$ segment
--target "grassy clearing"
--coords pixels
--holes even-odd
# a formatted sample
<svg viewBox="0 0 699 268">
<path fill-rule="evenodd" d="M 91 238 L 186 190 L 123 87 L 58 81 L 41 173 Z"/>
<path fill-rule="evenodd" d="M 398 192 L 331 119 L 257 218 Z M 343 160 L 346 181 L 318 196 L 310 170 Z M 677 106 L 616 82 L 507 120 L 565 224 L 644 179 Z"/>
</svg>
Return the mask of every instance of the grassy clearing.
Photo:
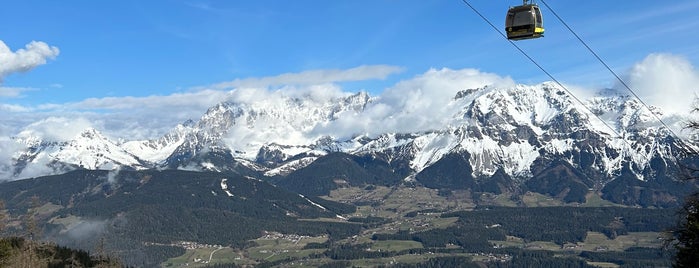
<svg viewBox="0 0 699 268">
<path fill-rule="evenodd" d="M 52 214 L 57 211 L 64 208 L 63 206 L 51 203 L 52 202 L 48 202 L 43 205 L 37 208 L 36 213 L 40 215 L 48 215 Z"/>
<path fill-rule="evenodd" d="M 590 207 L 598 207 L 617 206 L 621 206 L 623 205 L 613 203 L 609 201 L 602 199 L 601 195 L 598 193 L 590 191 L 586 196 L 586 202 L 581 206 Z"/>
<path fill-rule="evenodd" d="M 454 224 L 458 221 L 459 218 L 457 217 L 452 217 L 448 218 L 435 218 L 429 222 L 431 223 L 433 228 L 440 228 L 442 229 Z"/>
<path fill-rule="evenodd" d="M 366 259 L 356 260 L 352 260 L 350 264 L 354 267 L 381 267 L 390 266 L 397 263 L 406 264 L 414 264 L 418 263 L 425 262 L 432 258 L 445 257 L 455 257 L 459 256 L 470 257 L 474 261 L 486 261 L 484 262 L 493 261 L 492 256 L 488 256 L 469 253 L 454 253 L 450 254 L 430 253 L 425 254 L 409 254 L 396 256 L 385 258 Z"/>
<path fill-rule="evenodd" d="M 339 218 L 312 218 L 310 219 L 298 219 L 298 221 L 319 222 L 338 222 L 347 223 L 347 221 Z"/>
<path fill-rule="evenodd" d="M 323 252 L 323 250 L 313 249 L 308 249 L 306 250 L 287 250 L 276 252 L 275 252 L 264 258 L 265 261 L 271 261 L 269 262 L 291 258 L 299 258 L 306 257 L 310 255 L 315 253 L 319 253 Z"/>
<path fill-rule="evenodd" d="M 385 258 L 365 259 L 356 260 L 352 260 L 351 263 L 353 267 L 378 267 L 400 263 L 405 264 L 413 264 L 427 261 L 428 259 L 440 256 L 444 256 L 439 254 L 408 254 L 406 255 L 402 255 Z M 454 254 L 450 256 L 455 256 Z"/>
<path fill-rule="evenodd" d="M 498 195 L 490 193 L 480 193 L 480 194 L 479 198 L 482 205 L 496 206 L 515 207 L 519 205 L 514 201 L 512 199 L 510 194 L 498 194 Z"/>
<path fill-rule="evenodd" d="M 62 225 L 64 230 L 67 230 L 72 228 L 79 223 L 82 222 L 81 218 L 73 215 L 69 215 L 65 217 L 55 217 L 49 220 L 49 223 Z"/>
<path fill-rule="evenodd" d="M 561 251 L 561 246 L 553 242 L 545 241 L 533 241 L 528 243 L 524 244 L 524 249 L 536 250 Z"/>
<path fill-rule="evenodd" d="M 544 195 L 539 193 L 531 192 L 526 192 L 522 197 L 522 201 L 526 207 L 542 207 L 557 206 L 561 206 L 565 205 L 563 202 L 552 197 Z"/>
<path fill-rule="evenodd" d="M 432 229 L 445 228 L 454 224 L 459 218 L 440 218 L 442 212 L 469 211 L 476 206 L 470 191 L 453 191 L 449 194 L 439 195 L 437 190 L 421 187 L 413 188 L 405 186 L 389 187 L 378 186 L 367 188 L 352 187 L 334 190 L 324 198 L 340 202 L 358 204 L 356 212 L 343 216 L 347 218 L 354 217 L 381 217 L 389 220 L 380 226 L 370 225 L 358 235 L 335 242 L 337 244 L 369 244 L 372 251 L 385 251 L 398 252 L 404 250 L 424 247 L 420 242 L 399 240 L 379 241 L 370 240 L 374 233 L 395 233 L 402 229 L 414 233 Z M 314 267 L 335 261 L 322 257 L 312 259 L 304 258 L 314 254 L 323 252 L 327 249 L 303 249 L 309 243 L 325 243 L 328 237 L 303 237 L 295 235 L 269 234 L 261 238 L 253 240 L 250 247 L 244 249 L 215 252 L 211 264 L 228 262 L 244 266 L 253 266 L 265 261 L 272 261 L 293 258 L 297 259 L 289 266 L 298 267 Z M 658 233 L 633 233 L 609 239 L 601 233 L 589 232 L 585 241 L 577 243 L 569 243 L 562 246 L 552 242 L 540 241 L 526 242 L 521 238 L 510 236 L 504 241 L 491 241 L 492 245 L 522 248 L 530 250 L 546 250 L 566 255 L 574 252 L 604 250 L 609 251 L 622 251 L 631 247 L 660 247 L 662 242 Z M 488 204 L 502 206 L 514 206 L 521 205 L 530 207 L 561 206 L 572 205 L 542 194 L 529 192 L 522 196 L 521 202 L 512 200 L 509 194 L 496 195 L 486 193 L 477 197 L 480 204 Z M 409 254 L 385 258 L 350 260 L 351 265 L 362 267 L 387 266 L 396 263 L 413 263 L 424 262 L 431 258 L 443 256 L 470 256 L 475 261 L 493 261 L 493 256 L 474 254 L 433 254 L 428 253 L 417 255 Z M 189 263 L 189 267 L 204 267 L 191 261 L 196 258 L 207 259 L 212 249 L 204 250 L 190 250 L 183 256 L 170 260 L 172 265 L 177 266 Z M 615 204 L 602 200 L 598 194 L 589 192 L 583 206 L 609 206 Z M 346 221 L 338 218 L 324 218 L 322 219 L 302 219 L 309 221 Z M 590 264 L 600 267 L 619 267 L 610 263 L 595 262 Z M 75 218 L 57 219 L 59 224 L 70 224 Z"/>
<path fill-rule="evenodd" d="M 658 248 L 662 246 L 661 234 L 654 232 L 635 232 L 619 236 L 612 240 L 606 237 L 604 234 L 596 232 L 588 232 L 585 241 L 581 244 L 583 250 L 593 251 L 598 250 L 621 251 L 625 250 L 631 247 L 641 247 Z"/>
<path fill-rule="evenodd" d="M 224 264 L 233 263 L 244 266 L 257 264 L 263 261 L 274 261 L 289 258 L 300 258 L 308 256 L 314 253 L 321 253 L 325 249 L 302 249 L 309 243 L 323 243 L 327 241 L 327 237 L 323 236 L 313 237 L 293 235 L 287 235 L 276 233 L 271 233 L 263 237 L 253 240 L 255 246 L 247 248 L 243 250 L 238 250 L 226 247 L 222 248 L 206 247 L 207 248 L 188 249 L 184 255 L 170 259 L 161 265 L 163 267 L 178 267 L 182 266 L 193 267 L 205 267 L 211 264 Z"/>
<path fill-rule="evenodd" d="M 402 185 L 394 187 L 384 187 L 378 186 L 370 190 L 366 190 L 359 187 L 343 188 L 332 191 L 326 198 L 335 201 L 350 203 L 364 203 L 369 205 L 359 206 L 357 212 L 352 215 L 347 216 L 361 217 L 374 216 L 395 219 L 401 218 L 409 212 L 431 209 L 442 211 L 471 210 L 476 206 L 470 198 L 470 193 L 463 191 L 454 191 L 453 195 L 448 197 L 438 195 L 438 190 L 421 187 L 407 187 Z"/>
<path fill-rule="evenodd" d="M 508 247 L 523 248 L 526 244 L 524 240 L 521 238 L 513 236 L 506 236 L 506 240 L 505 241 L 501 241 L 491 240 L 489 242 L 494 245 L 496 245 L 500 247 Z"/>
<path fill-rule="evenodd" d="M 551 242 L 537 241 L 526 243 L 519 237 L 508 236 L 506 241 L 490 241 L 493 245 L 497 245 L 503 247 L 515 247 L 536 250 L 547 250 L 556 252 L 569 251 L 581 252 L 584 251 L 623 251 L 631 247 L 638 247 L 657 248 L 661 247 L 663 242 L 660 238 L 662 234 L 654 232 L 633 232 L 626 235 L 619 236 L 614 239 L 610 239 L 603 234 L 598 232 L 588 232 L 585 241 L 578 243 L 570 243 L 563 246 Z"/>
<path fill-rule="evenodd" d="M 245 256 L 249 259 L 256 261 L 273 261 L 291 257 L 298 258 L 304 257 L 315 253 L 319 253 L 325 251 L 322 249 L 304 249 L 305 246 L 310 243 L 323 243 L 327 241 L 327 237 L 325 236 L 312 237 L 304 236 L 276 234 L 272 234 L 252 241 L 256 244 L 256 246 L 245 249 Z"/>
<path fill-rule="evenodd" d="M 216 248 L 211 247 L 209 248 L 188 249 L 184 255 L 174 258 L 169 259 L 160 266 L 163 267 L 178 267 L 182 266 L 193 267 L 205 267 L 212 264 L 225 264 L 229 263 L 244 264 L 248 264 L 242 260 L 242 256 L 240 252 L 228 247 Z"/>
<path fill-rule="evenodd" d="M 590 265 L 597 266 L 595 267 L 608 268 L 616 268 L 621 267 L 618 265 L 613 263 L 601 262 L 586 262 Z"/>
<path fill-rule="evenodd" d="M 419 242 L 415 241 L 397 240 L 388 240 L 384 241 L 376 241 L 371 245 L 371 250 L 376 251 L 393 251 L 397 252 L 399 251 L 417 248 L 423 248 L 423 245 Z"/>
</svg>

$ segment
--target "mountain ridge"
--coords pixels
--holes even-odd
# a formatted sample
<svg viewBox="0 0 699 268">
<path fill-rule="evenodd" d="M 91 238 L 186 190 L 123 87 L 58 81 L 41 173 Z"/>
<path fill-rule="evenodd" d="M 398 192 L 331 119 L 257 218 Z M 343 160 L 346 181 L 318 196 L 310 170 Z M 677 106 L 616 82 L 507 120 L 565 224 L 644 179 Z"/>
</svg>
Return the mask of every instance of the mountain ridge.
<svg viewBox="0 0 699 268">
<path fill-rule="evenodd" d="M 638 101 L 625 95 L 607 93 L 593 97 L 583 105 L 565 90 L 548 81 L 538 85 L 518 85 L 506 88 L 488 86 L 458 91 L 445 105 L 434 107 L 436 115 L 449 115 L 433 118 L 434 122 L 413 122 L 417 125 L 437 125 L 441 127 L 403 133 L 382 130 L 415 119 L 415 112 L 427 111 L 424 107 L 386 111 L 389 100 L 373 97 L 364 92 L 333 97 L 308 95 L 290 96 L 278 93 L 269 99 L 226 100 L 212 107 L 197 121 L 187 121 L 158 139 L 117 143 L 106 138 L 93 129 L 86 130 L 71 141 L 45 141 L 31 136 L 15 139 L 27 145 L 12 164 L 14 171 L 10 178 L 21 176 L 24 169 L 43 169 L 44 175 L 55 174 L 76 168 L 99 169 L 142 169 L 155 168 L 222 171 L 241 171 L 248 175 L 287 176 L 336 151 L 361 157 L 370 157 L 383 161 L 409 181 L 448 155 L 466 156 L 471 169 L 457 178 L 444 178 L 452 181 L 471 177 L 477 181 L 493 177 L 497 173 L 520 184 L 564 160 L 572 169 L 569 174 L 583 174 L 586 187 L 598 190 L 624 173 L 644 182 L 658 177 L 659 170 L 677 172 L 681 154 L 689 146 L 655 121 L 663 113 L 658 109 L 648 110 Z"/>
</svg>

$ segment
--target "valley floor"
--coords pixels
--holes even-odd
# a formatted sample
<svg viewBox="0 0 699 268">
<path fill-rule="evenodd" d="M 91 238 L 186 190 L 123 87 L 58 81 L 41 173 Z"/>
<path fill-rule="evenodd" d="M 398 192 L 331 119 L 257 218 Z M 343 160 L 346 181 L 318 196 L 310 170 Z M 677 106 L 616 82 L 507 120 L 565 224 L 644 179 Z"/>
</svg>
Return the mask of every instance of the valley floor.
<svg viewBox="0 0 699 268">
<path fill-rule="evenodd" d="M 634 226 L 634 213 L 645 213 L 632 208 L 614 207 L 594 193 L 588 193 L 586 204 L 565 204 L 556 199 L 535 193 L 525 193 L 519 201 L 505 195 L 481 194 L 474 197 L 469 191 L 454 191 L 446 193 L 427 188 L 400 186 L 396 187 L 344 188 L 336 190 L 324 198 L 331 200 L 358 205 L 356 212 L 342 216 L 347 219 L 335 218 L 313 219 L 325 221 L 347 221 L 362 225 L 362 230 L 359 234 L 342 240 L 330 241 L 328 236 L 306 236 L 269 232 L 251 241 L 243 248 L 234 248 L 211 245 L 202 245 L 187 249 L 185 254 L 162 263 L 161 267 L 210 267 L 214 265 L 302 267 L 360 267 L 379 266 L 418 267 L 432 263 L 467 262 L 478 267 L 505 267 L 509 264 L 523 263 L 533 258 L 544 259 L 550 262 L 575 263 L 599 267 L 634 267 L 638 265 L 669 266 L 669 255 L 661 252 L 664 241 L 662 230 L 648 231 L 659 226 Z M 547 207 L 577 210 L 573 213 L 589 213 L 592 229 L 584 226 L 559 226 L 550 231 L 550 239 L 538 239 L 534 236 L 521 237 L 513 234 L 513 223 L 495 221 L 511 216 L 497 214 L 500 207 L 511 207 L 505 213 L 530 213 L 533 221 L 554 221 Z M 492 224 L 474 225 L 467 220 L 481 216 L 462 213 L 481 213 L 484 207 L 493 207 L 484 219 L 493 219 Z M 591 215 L 599 208 L 606 208 L 619 215 Z M 567 232 L 566 228 L 571 228 L 570 233 L 577 233 L 579 237 L 556 235 L 557 231 Z M 660 257 L 656 259 L 636 258 L 643 255 Z M 472 232 L 482 237 L 469 237 Z M 545 208 L 539 212 L 531 207 Z M 534 232 L 538 230 L 533 227 L 526 231 Z M 565 224 L 565 222 L 554 222 L 551 224 Z M 605 210 L 598 213 L 610 213 Z"/>
</svg>

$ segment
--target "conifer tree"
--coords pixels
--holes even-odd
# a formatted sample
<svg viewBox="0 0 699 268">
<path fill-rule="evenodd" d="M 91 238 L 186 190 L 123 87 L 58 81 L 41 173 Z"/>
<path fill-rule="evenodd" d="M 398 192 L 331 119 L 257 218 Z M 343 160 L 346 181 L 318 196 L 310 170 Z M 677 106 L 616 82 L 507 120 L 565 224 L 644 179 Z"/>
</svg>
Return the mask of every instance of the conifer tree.
<svg viewBox="0 0 699 268">
<path fill-rule="evenodd" d="M 30 206 L 25 217 L 25 229 L 27 237 L 29 240 L 33 241 L 41 235 L 40 233 L 41 231 L 38 222 L 37 218 L 40 206 L 41 206 L 39 197 L 35 195 L 31 197 Z"/>
<path fill-rule="evenodd" d="M 699 262 L 699 191 L 689 196 L 686 200 L 680 212 L 680 222 L 678 227 L 673 233 L 676 240 L 675 247 L 677 251 L 675 257 L 674 267 L 696 267 Z M 693 180 L 698 178 L 699 169 L 695 167 L 688 167 L 690 174 L 688 179 Z M 690 121 L 686 127 L 694 131 L 699 131 L 699 121 Z M 699 106 L 692 111 L 699 112 Z M 688 153 L 696 157 L 696 153 Z"/>
<path fill-rule="evenodd" d="M 699 262 L 699 193 L 696 193 L 687 198 L 681 212 L 681 220 L 679 228 L 675 232 L 675 237 L 677 240 L 676 248 L 677 250 L 674 267 L 695 267 Z"/>
<path fill-rule="evenodd" d="M 0 200 L 0 234 L 4 232 L 5 230 L 6 225 L 8 216 L 7 217 L 7 213 L 5 209 L 5 204 L 3 200 Z"/>
</svg>

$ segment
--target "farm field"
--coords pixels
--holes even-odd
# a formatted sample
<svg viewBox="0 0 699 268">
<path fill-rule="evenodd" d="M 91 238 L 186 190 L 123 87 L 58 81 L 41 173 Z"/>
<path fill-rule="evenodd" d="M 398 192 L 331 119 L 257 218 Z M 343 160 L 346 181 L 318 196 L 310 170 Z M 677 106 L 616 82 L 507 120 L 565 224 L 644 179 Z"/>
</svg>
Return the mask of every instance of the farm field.
<svg viewBox="0 0 699 268">
<path fill-rule="evenodd" d="M 585 259 L 578 256 L 584 252 L 621 253 L 635 248 L 659 249 L 663 246 L 662 233 L 654 231 L 628 232 L 611 238 L 599 231 L 587 231 L 581 240 L 563 243 L 528 239 L 507 234 L 501 239 L 488 239 L 484 247 L 474 248 L 457 240 L 447 240 L 442 244 L 434 244 L 430 239 L 466 232 L 472 232 L 480 227 L 484 231 L 499 233 L 505 231 L 506 227 L 499 224 L 489 224 L 473 226 L 465 223 L 463 219 L 471 219 L 466 213 L 479 212 L 468 191 L 455 191 L 446 196 L 437 190 L 418 187 L 387 187 L 377 186 L 369 189 L 355 187 L 339 188 L 323 198 L 344 203 L 356 204 L 356 211 L 333 218 L 301 219 L 302 222 L 348 222 L 363 226 L 358 234 L 331 242 L 328 236 L 318 236 L 314 237 L 270 232 L 250 241 L 244 248 L 238 249 L 213 247 L 187 250 L 186 254 L 163 263 L 162 267 L 203 267 L 214 264 L 233 263 L 240 266 L 253 265 L 307 267 L 315 267 L 323 265 L 356 266 L 360 267 L 431 262 L 436 263 L 463 260 L 484 264 L 511 260 L 515 255 L 530 252 L 548 252 L 553 260 L 568 260 L 581 261 Z M 545 217 L 558 216 L 545 212 L 555 208 L 565 208 L 564 203 L 542 194 L 527 192 L 520 201 L 521 207 L 507 195 L 486 194 L 479 196 L 480 202 L 506 209 L 492 211 L 494 216 L 507 218 L 505 211 L 511 210 L 514 217 L 519 213 L 544 213 L 536 215 L 544 222 L 551 221 Z M 589 193 L 586 203 L 569 205 L 570 209 L 599 213 L 598 208 L 610 207 L 595 194 Z M 587 264 L 599 267 L 619 267 L 617 263 L 595 260 L 585 260 Z M 422 243 L 425 238 L 428 244 Z"/>
</svg>

